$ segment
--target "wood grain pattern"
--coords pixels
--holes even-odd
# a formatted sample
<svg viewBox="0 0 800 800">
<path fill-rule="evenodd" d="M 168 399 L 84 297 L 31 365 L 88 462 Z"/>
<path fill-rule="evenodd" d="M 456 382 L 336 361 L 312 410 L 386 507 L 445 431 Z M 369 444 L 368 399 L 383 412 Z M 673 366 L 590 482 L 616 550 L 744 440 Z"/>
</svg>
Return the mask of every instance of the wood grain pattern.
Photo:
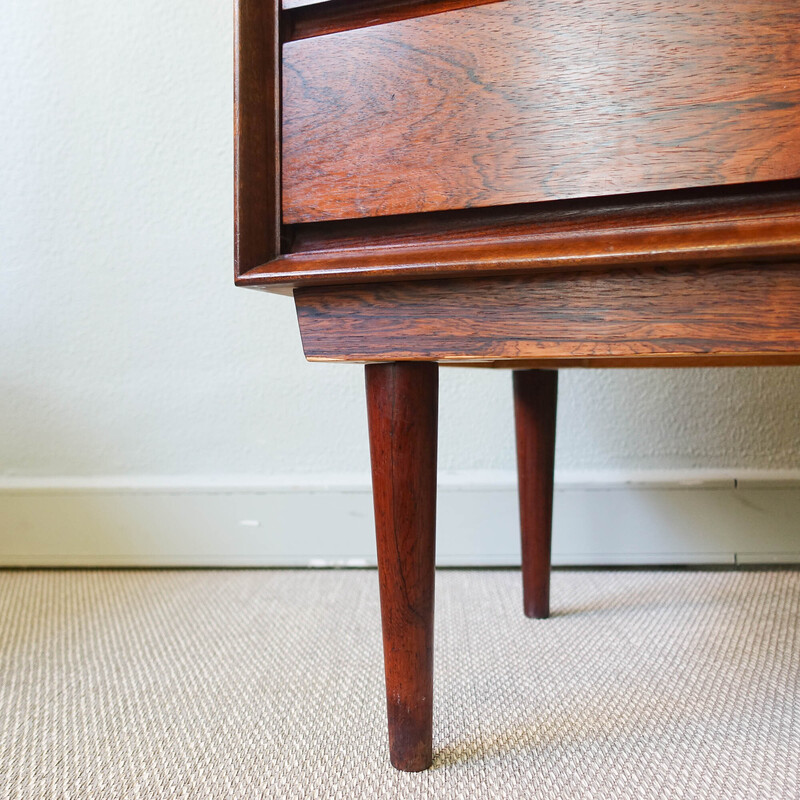
<svg viewBox="0 0 800 800">
<path fill-rule="evenodd" d="M 797 355 L 800 351 L 800 263 L 768 265 L 624 269 L 461 280 L 405 282 L 353 286 L 300 288 L 294 292 L 305 354 L 313 360 L 382 361 L 412 359 L 444 361 L 615 358 L 709 356 Z"/>
<path fill-rule="evenodd" d="M 235 4 L 234 35 L 234 222 L 235 274 L 237 278 L 249 270 L 273 259 L 280 254 L 280 187 L 279 126 L 280 100 L 278 6 L 276 0 L 237 0 Z"/>
<path fill-rule="evenodd" d="M 526 616 L 539 619 L 549 617 L 550 599 L 551 545 L 558 373 L 554 370 L 528 370 L 515 371 L 512 378 L 513 386 L 521 539 L 523 591 L 523 608 Z"/>
<path fill-rule="evenodd" d="M 795 0 L 731 0 L 727 3 L 647 0 L 506 0 L 496 3 L 287 43 L 283 50 L 283 220 L 288 223 L 417 212 L 799 177 L 800 131 L 797 120 L 800 97 L 800 11 Z"/>
<path fill-rule="evenodd" d="M 742 187 L 730 187 L 649 194 L 615 198 L 564 201 L 529 205 L 300 225 L 287 230 L 287 255 L 251 271 L 239 281 L 240 285 L 272 286 L 474 276 L 571 268 L 594 269 L 618 265 L 692 264 L 796 258 L 800 253 L 800 187 L 793 181 Z"/>
<path fill-rule="evenodd" d="M 438 389 L 438 366 L 428 363 L 397 363 L 366 366 L 366 381 L 382 622 L 391 764 L 404 771 L 418 771 L 429 767 L 432 757 L 433 641 Z"/>
</svg>

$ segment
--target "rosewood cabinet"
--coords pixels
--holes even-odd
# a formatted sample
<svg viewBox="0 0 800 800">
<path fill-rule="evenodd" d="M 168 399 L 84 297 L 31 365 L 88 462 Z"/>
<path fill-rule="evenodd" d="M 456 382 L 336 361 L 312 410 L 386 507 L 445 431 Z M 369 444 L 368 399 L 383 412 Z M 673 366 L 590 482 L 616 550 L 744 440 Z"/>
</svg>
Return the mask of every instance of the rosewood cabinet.
<svg viewBox="0 0 800 800">
<path fill-rule="evenodd" d="M 365 362 L 382 610 L 391 760 L 401 770 L 423 770 L 431 761 L 432 656 L 438 364 L 512 368 L 522 527 L 524 610 L 531 617 L 547 617 L 557 369 L 571 367 L 800 364 L 800 11 L 795 0 L 286 0 L 237 0 L 235 63 L 235 268 L 237 285 L 293 295 L 306 356 L 313 361 Z"/>
</svg>

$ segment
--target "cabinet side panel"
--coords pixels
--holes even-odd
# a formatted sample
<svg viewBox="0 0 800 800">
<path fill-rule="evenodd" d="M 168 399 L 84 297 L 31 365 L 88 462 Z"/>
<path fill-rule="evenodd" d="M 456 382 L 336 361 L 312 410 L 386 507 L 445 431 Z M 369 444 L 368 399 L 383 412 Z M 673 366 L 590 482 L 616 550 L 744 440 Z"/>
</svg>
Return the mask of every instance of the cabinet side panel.
<svg viewBox="0 0 800 800">
<path fill-rule="evenodd" d="M 234 177 L 235 277 L 276 257 L 280 250 L 280 84 L 278 0 L 238 0 L 235 4 L 234 47 Z"/>
</svg>

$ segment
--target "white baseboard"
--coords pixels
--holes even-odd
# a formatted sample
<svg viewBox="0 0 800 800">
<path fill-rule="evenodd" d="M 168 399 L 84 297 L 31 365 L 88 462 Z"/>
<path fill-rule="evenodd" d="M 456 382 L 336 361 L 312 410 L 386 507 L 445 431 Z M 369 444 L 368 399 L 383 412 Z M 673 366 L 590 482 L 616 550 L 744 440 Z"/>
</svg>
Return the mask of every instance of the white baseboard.
<svg viewBox="0 0 800 800">
<path fill-rule="evenodd" d="M 127 477 L 22 479 L 0 478 L 0 566 L 358 566 L 375 564 L 371 495 L 367 476 L 333 476 L 268 479 Z M 688 472 L 646 473 L 569 473 L 557 476 L 554 518 L 553 563 L 570 565 L 800 563 L 800 472 Z M 511 472 L 442 474 L 439 486 L 437 560 L 440 565 L 517 565 L 520 559 L 515 478 Z"/>
</svg>

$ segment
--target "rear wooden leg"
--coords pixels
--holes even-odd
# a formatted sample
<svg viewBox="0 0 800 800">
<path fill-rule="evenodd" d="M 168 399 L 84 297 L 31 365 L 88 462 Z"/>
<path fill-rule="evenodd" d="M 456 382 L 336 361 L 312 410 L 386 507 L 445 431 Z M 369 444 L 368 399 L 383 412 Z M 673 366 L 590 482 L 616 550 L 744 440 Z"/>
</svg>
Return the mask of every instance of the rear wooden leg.
<svg viewBox="0 0 800 800">
<path fill-rule="evenodd" d="M 423 362 L 399 362 L 366 366 L 366 383 L 383 636 L 390 757 L 392 765 L 403 771 L 421 771 L 431 765 L 432 755 L 433 635 L 438 397 L 438 364 Z"/>
<path fill-rule="evenodd" d="M 522 548 L 523 603 L 526 616 L 533 618 L 547 618 L 549 614 L 553 488 L 558 373 L 554 370 L 522 370 L 513 372 L 514 410 L 515 418 Z"/>
</svg>

